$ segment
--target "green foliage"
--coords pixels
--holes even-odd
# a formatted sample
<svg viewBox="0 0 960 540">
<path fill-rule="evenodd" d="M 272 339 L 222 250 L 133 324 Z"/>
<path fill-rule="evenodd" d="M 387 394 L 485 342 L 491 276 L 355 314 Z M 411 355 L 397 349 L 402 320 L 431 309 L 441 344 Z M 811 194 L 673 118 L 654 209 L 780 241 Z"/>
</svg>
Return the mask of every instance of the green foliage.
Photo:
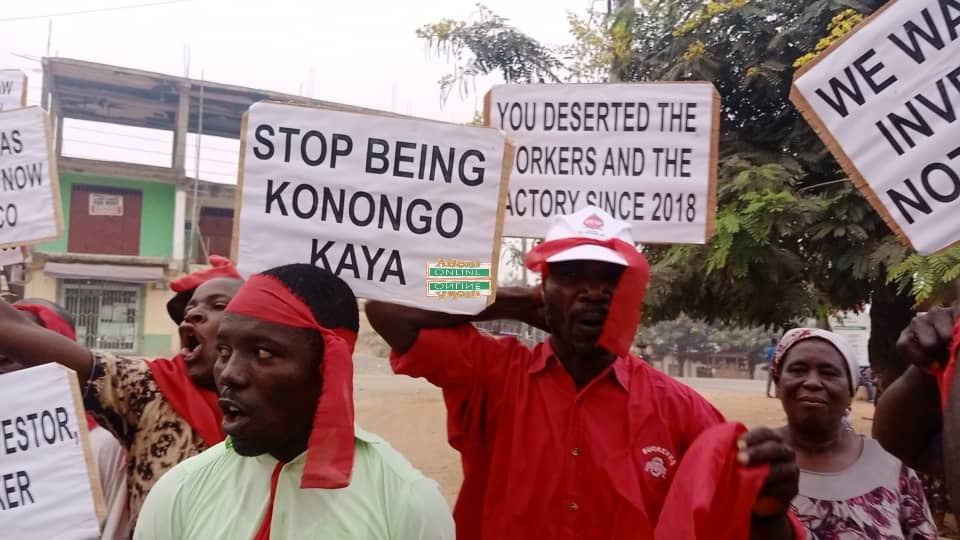
<svg viewBox="0 0 960 540">
<path fill-rule="evenodd" d="M 952 290 L 954 282 L 960 278 L 960 245 L 942 253 L 929 256 L 923 256 L 916 254 L 911 255 L 890 270 L 889 279 L 899 284 L 900 292 L 908 291 L 919 302 L 934 299 L 941 299 L 954 295 Z"/>
<path fill-rule="evenodd" d="M 692 319 L 684 314 L 680 314 L 677 318 L 663 321 L 640 329 L 636 340 L 641 347 L 652 349 L 651 359 L 657 359 L 667 355 L 674 355 L 682 362 L 694 355 L 721 353 L 738 353 L 748 355 L 754 355 L 769 343 L 772 333 L 761 327 L 746 327 L 711 324 L 705 321 Z"/>
<path fill-rule="evenodd" d="M 721 137 L 715 235 L 706 246 L 644 246 L 654 268 L 645 307 L 645 321 L 673 320 L 684 313 L 693 318 L 742 324 L 787 326 L 804 317 L 825 318 L 830 312 L 861 307 L 893 278 L 901 289 L 925 294 L 929 276 L 942 270 L 941 281 L 959 271 L 955 265 L 914 258 L 900 245 L 789 101 L 790 84 L 796 70 L 888 0 L 644 0 L 636 10 L 631 2 L 617 2 L 623 6 L 607 16 L 590 10 L 586 16 L 568 16 L 573 43 L 553 52 L 482 8 L 479 23 L 444 22 L 441 31 L 420 32 L 430 45 L 453 61 L 453 79 L 461 82 L 473 75 L 501 72 L 509 83 L 565 80 L 594 81 L 711 80 L 721 96 Z"/>
<path fill-rule="evenodd" d="M 538 82 L 559 82 L 560 78 L 554 73 L 561 68 L 561 63 L 548 48 L 509 25 L 506 19 L 496 15 L 483 5 L 478 4 L 478 20 L 470 23 L 445 19 L 437 23 L 426 25 L 415 31 L 418 37 L 425 40 L 428 47 L 455 64 L 454 73 L 445 76 L 440 82 L 444 98 L 457 86 L 462 95 L 470 90 L 473 77 L 498 71 L 507 82 L 525 83 Z"/>
</svg>

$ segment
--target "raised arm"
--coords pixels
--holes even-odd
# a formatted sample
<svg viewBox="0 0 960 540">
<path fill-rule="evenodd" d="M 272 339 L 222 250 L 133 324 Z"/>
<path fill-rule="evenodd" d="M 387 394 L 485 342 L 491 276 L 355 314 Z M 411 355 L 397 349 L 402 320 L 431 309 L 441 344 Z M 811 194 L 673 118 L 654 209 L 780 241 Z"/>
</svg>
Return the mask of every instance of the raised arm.
<svg viewBox="0 0 960 540">
<path fill-rule="evenodd" d="M 951 496 L 952 507 L 955 515 L 960 515 L 960 370 L 958 370 L 950 384 L 949 399 L 943 424 L 943 436 L 944 446 L 941 458 L 945 468 L 944 474 L 948 491 Z"/>
<path fill-rule="evenodd" d="M 939 477 L 943 476 L 943 458 L 938 440 L 942 427 L 938 386 L 935 378 L 925 373 L 915 366 L 911 366 L 905 373 L 887 388 L 877 402 L 872 431 L 873 437 L 889 452 L 899 458 L 911 468 Z"/>
<path fill-rule="evenodd" d="M 941 411 L 940 394 L 936 378 L 927 372 L 944 368 L 946 364 L 953 325 L 953 314 L 950 309 L 934 308 L 925 315 L 915 318 L 902 333 L 897 343 L 897 350 L 903 360 L 911 364 L 907 371 L 885 391 L 878 401 L 874 416 L 873 435 L 884 448 L 912 468 L 937 476 L 943 476 L 943 454 L 938 435 L 943 431 L 943 418 Z"/>
<path fill-rule="evenodd" d="M 365 307 L 366 314 L 371 325 L 397 353 L 404 354 L 412 347 L 421 328 L 447 328 L 473 322 L 500 319 L 508 319 L 517 320 L 547 331 L 544 315 L 541 287 L 535 287 L 506 287 L 498 289 L 494 303 L 477 315 L 458 315 L 425 310 L 376 301 L 368 301 Z"/>
<path fill-rule="evenodd" d="M 89 379 L 93 361 L 91 352 L 77 343 L 55 332 L 46 329 L 30 320 L 27 315 L 19 311 L 6 301 L 0 301 L 0 354 L 16 359 L 29 367 L 51 362 L 56 362 L 76 371 L 81 384 Z"/>
</svg>

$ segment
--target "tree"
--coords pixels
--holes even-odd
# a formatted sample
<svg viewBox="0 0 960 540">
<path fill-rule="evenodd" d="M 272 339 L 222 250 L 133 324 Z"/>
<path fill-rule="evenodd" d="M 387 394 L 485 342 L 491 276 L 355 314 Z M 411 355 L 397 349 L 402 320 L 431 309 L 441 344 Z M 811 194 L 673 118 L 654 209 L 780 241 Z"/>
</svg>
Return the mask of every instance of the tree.
<svg viewBox="0 0 960 540">
<path fill-rule="evenodd" d="M 748 359 L 751 378 L 756 365 L 763 357 L 763 348 L 769 342 L 770 334 L 765 329 L 758 327 L 741 327 L 730 325 L 715 325 L 702 320 L 691 319 L 683 313 L 675 319 L 658 322 L 650 326 L 642 327 L 638 332 L 638 340 L 644 348 L 652 348 L 651 361 L 669 355 L 675 356 L 679 363 L 681 373 L 685 373 L 684 369 L 687 361 L 698 356 L 704 358 L 717 353 L 735 353 L 745 355 Z"/>
<path fill-rule="evenodd" d="M 735 353 L 741 353 L 747 356 L 750 379 L 754 378 L 756 366 L 765 360 L 764 348 L 769 344 L 772 334 L 762 327 L 749 327 L 725 326 L 717 330 L 713 336 L 720 352 Z"/>
<path fill-rule="evenodd" d="M 569 17 L 574 45 L 552 51 L 485 10 L 479 22 L 441 22 L 418 31 L 437 51 L 454 59 L 454 70 L 445 84 L 468 88 L 471 75 L 499 72 L 508 83 L 571 80 L 710 80 L 721 94 L 722 114 L 716 236 L 705 246 L 646 246 L 654 270 L 645 310 L 646 322 L 676 318 L 681 312 L 695 318 L 741 324 L 787 327 L 808 316 L 823 321 L 835 310 L 859 310 L 868 302 L 872 304 L 871 362 L 876 372 L 889 381 L 901 371 L 891 343 L 913 315 L 913 298 L 902 289 L 915 272 L 894 272 L 901 282 L 890 284 L 888 277 L 909 255 L 865 200 L 788 99 L 793 72 L 887 1 L 881 0 L 645 0 L 638 10 L 627 4 L 608 16 Z"/>
<path fill-rule="evenodd" d="M 685 315 L 681 315 L 675 319 L 667 321 L 662 321 L 649 327 L 641 328 L 639 332 L 640 339 L 653 350 L 652 359 L 661 358 L 668 355 L 672 355 L 676 357 L 679 363 L 681 374 L 685 374 L 685 367 L 687 360 L 694 356 L 718 352 L 718 347 L 711 338 L 713 327 L 702 321 L 693 320 Z"/>
</svg>

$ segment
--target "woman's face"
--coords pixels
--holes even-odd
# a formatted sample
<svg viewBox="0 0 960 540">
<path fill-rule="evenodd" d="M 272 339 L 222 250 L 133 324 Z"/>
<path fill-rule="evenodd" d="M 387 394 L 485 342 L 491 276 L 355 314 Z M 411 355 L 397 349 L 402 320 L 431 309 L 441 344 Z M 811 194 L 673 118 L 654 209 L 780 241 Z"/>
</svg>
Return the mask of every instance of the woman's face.
<svg viewBox="0 0 960 540">
<path fill-rule="evenodd" d="M 829 433 L 837 429 L 851 402 L 849 387 L 850 382 L 847 364 L 837 349 L 827 341 L 820 339 L 807 339 L 793 346 L 782 359 L 777 382 L 780 391 L 781 401 L 791 428 L 810 433 Z"/>
</svg>

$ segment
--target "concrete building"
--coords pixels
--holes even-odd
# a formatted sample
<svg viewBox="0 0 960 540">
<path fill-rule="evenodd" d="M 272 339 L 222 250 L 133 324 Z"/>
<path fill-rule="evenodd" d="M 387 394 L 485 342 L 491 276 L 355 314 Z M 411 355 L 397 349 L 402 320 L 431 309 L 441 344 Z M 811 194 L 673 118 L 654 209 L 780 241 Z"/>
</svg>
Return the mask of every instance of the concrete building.
<svg viewBox="0 0 960 540">
<path fill-rule="evenodd" d="M 30 247 L 24 263 L 5 271 L 13 297 L 40 297 L 63 304 L 77 319 L 78 339 L 89 347 L 134 355 L 153 356 L 170 354 L 177 345 L 176 331 L 165 310 L 170 280 L 206 264 L 207 253 L 231 255 L 235 186 L 204 181 L 186 175 L 187 134 L 201 134 L 239 140 L 243 113 L 255 102 L 269 100 L 356 111 L 363 109 L 283 94 L 62 58 L 43 58 L 42 106 L 49 112 L 54 132 L 64 219 L 64 234 L 57 241 Z M 63 155 L 64 122 L 70 119 L 147 128 L 173 133 L 167 166 L 151 166 L 115 160 L 94 160 Z M 196 224 L 191 223 L 191 215 L 199 216 Z"/>
</svg>

